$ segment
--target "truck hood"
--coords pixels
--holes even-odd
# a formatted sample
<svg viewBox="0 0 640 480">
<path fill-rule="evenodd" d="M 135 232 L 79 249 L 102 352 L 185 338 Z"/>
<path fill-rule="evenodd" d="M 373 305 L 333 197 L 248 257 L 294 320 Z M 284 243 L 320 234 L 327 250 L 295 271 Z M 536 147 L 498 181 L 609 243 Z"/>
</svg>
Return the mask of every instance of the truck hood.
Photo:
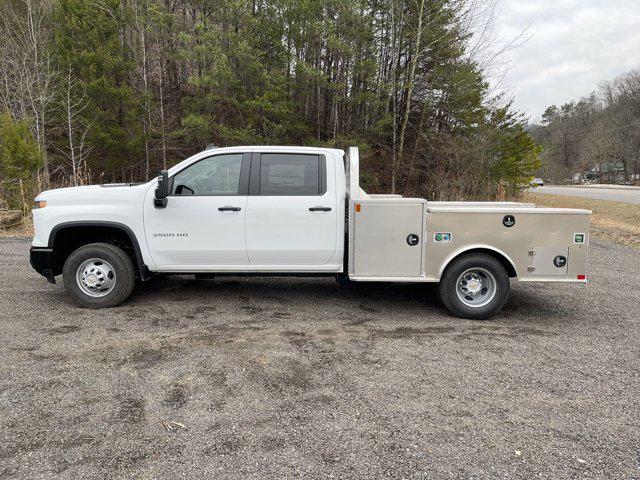
<svg viewBox="0 0 640 480">
<path fill-rule="evenodd" d="M 80 204 L 109 203 L 125 201 L 129 199 L 138 197 L 140 193 L 146 191 L 151 184 L 151 182 L 144 184 L 114 184 L 92 185 L 73 187 L 68 187 L 49 190 L 42 192 L 36 196 L 36 200 L 45 200 L 50 203 L 65 204 Z"/>
</svg>

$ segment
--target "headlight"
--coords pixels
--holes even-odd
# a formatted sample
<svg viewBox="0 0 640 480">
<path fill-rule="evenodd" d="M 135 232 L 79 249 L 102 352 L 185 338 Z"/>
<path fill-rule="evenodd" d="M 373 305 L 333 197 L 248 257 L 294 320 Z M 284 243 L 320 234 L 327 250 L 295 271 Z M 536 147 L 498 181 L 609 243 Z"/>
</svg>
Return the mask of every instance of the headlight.
<svg viewBox="0 0 640 480">
<path fill-rule="evenodd" d="M 34 205 L 34 209 L 38 209 L 43 208 L 46 206 L 47 206 L 47 201 L 43 200 L 35 200 Z"/>
</svg>

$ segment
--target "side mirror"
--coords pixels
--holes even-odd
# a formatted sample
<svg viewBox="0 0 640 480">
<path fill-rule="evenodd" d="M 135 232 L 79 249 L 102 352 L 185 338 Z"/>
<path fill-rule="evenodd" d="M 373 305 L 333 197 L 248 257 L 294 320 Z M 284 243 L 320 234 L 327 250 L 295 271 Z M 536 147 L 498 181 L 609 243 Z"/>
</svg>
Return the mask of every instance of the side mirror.
<svg viewBox="0 0 640 480">
<path fill-rule="evenodd" d="M 158 183 L 157 187 L 155 191 L 154 206 L 157 208 L 165 208 L 167 205 L 170 187 L 167 170 L 162 170 L 158 177 Z"/>
</svg>

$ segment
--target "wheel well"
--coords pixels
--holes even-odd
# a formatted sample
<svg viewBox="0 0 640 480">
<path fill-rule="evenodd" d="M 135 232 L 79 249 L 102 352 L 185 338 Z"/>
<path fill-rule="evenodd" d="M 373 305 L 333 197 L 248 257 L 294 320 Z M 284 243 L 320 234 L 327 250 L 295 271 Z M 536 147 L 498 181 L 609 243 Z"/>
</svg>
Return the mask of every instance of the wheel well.
<svg viewBox="0 0 640 480">
<path fill-rule="evenodd" d="M 82 246 L 93 243 L 109 243 L 122 249 L 132 260 L 138 276 L 140 275 L 141 263 L 138 258 L 139 252 L 138 245 L 134 243 L 129 233 L 121 227 L 105 225 L 69 225 L 71 226 L 62 227 L 52 232 L 49 244 L 49 248 L 53 248 L 54 256 L 54 275 L 61 274 L 65 262 L 71 253 Z"/>
<path fill-rule="evenodd" d="M 499 261 L 503 266 L 507 272 L 509 277 L 513 278 L 517 277 L 517 273 L 513 265 L 507 258 L 507 257 L 496 251 L 486 248 L 474 248 L 460 253 L 450 260 L 444 270 L 446 270 L 451 263 L 459 258 L 469 254 L 478 253 L 489 255 Z"/>
</svg>

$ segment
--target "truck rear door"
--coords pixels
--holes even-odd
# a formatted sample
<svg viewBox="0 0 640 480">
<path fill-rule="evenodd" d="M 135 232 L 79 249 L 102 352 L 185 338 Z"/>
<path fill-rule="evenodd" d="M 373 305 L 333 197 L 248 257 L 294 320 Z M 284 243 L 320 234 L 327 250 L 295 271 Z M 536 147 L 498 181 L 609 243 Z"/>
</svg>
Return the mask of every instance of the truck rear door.
<svg viewBox="0 0 640 480">
<path fill-rule="evenodd" d="M 337 214 L 343 216 L 345 212 L 338 212 L 334 168 L 323 154 L 291 153 L 254 153 L 251 165 L 251 174 L 246 213 L 246 245 L 249 262 L 254 265 L 286 266 L 291 265 L 309 266 L 327 264 L 336 253 Z"/>
</svg>

